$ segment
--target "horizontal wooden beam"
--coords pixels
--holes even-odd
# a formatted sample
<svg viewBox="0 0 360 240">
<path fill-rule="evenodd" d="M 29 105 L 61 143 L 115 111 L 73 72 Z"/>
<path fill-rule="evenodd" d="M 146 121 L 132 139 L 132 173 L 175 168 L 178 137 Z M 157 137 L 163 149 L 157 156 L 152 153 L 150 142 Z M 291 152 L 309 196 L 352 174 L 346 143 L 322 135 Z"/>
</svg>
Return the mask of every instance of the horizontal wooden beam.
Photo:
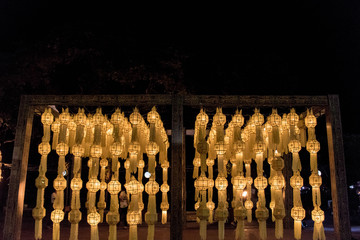
<svg viewBox="0 0 360 240">
<path fill-rule="evenodd" d="M 187 95 L 184 99 L 184 105 L 192 106 L 196 106 L 203 107 L 201 106 L 218 107 L 292 107 L 301 106 L 305 107 L 320 106 L 328 106 L 328 99 L 326 95 L 322 96 L 315 96 L 293 95 L 269 95 L 265 96 L 257 95 Z"/>
<path fill-rule="evenodd" d="M 292 107 L 301 106 L 305 107 L 322 106 L 328 106 L 328 99 L 326 95 L 322 96 L 296 95 L 270 95 L 266 96 L 256 95 L 183 95 L 184 101 L 184 106 L 203 107 L 201 106 L 216 107 Z M 144 95 L 26 95 L 25 98 L 28 105 L 53 105 L 76 106 L 141 106 L 164 105 L 171 105 L 172 94 L 146 94 Z"/>
<path fill-rule="evenodd" d="M 149 94 L 145 95 L 26 95 L 25 98 L 28 105 L 53 105 L 76 106 L 135 106 L 141 106 L 164 105 L 171 105 L 172 95 L 158 95 Z"/>
</svg>

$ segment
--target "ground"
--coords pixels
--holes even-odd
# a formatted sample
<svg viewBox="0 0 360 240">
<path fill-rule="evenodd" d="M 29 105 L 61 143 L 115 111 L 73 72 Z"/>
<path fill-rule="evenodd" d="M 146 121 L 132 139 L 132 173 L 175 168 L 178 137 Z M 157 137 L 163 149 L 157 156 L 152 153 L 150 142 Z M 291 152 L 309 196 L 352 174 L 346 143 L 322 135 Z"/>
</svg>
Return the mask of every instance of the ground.
<svg viewBox="0 0 360 240">
<path fill-rule="evenodd" d="M 34 221 L 31 216 L 27 215 L 23 219 L 21 240 L 34 240 Z M 183 233 L 183 239 L 200 239 L 199 234 L 199 225 L 195 222 L 187 222 L 186 227 Z M 170 239 L 170 223 L 163 225 L 160 223 L 156 225 L 155 236 L 156 240 L 166 240 Z M 245 239 L 259 239 L 256 219 L 252 224 L 245 223 Z M 79 231 L 79 240 L 90 240 L 90 228 L 84 220 L 80 222 Z M 208 225 L 207 236 L 207 240 L 213 240 L 218 239 L 217 227 L 217 223 Z M 61 240 L 65 239 L 69 239 L 70 225 L 66 220 L 61 225 Z M 100 240 L 108 240 L 108 225 L 102 222 L 99 226 L 99 230 Z M 234 239 L 235 227 L 228 223 L 227 222 L 225 232 L 225 240 Z M 138 227 L 138 240 L 146 239 L 147 229 L 146 223 L 144 223 Z M 122 225 L 118 225 L 118 239 L 128 239 L 128 229 L 125 229 Z M 327 240 L 335 240 L 333 229 L 331 226 L 325 226 L 325 234 Z M 52 229 L 47 227 L 44 224 L 43 233 L 43 239 L 48 240 L 52 239 Z M 312 227 L 306 227 L 302 233 L 303 239 L 312 239 Z M 360 239 L 360 226 L 352 226 L 353 239 Z M 267 232 L 268 240 L 275 239 L 274 234 L 274 227 L 268 224 Z M 289 229 L 284 229 L 284 239 L 293 239 L 293 231 Z M 1 221 L 0 229 L 3 229 L 3 221 Z M 0 240 L 2 240 L 2 233 L 0 236 Z"/>
</svg>

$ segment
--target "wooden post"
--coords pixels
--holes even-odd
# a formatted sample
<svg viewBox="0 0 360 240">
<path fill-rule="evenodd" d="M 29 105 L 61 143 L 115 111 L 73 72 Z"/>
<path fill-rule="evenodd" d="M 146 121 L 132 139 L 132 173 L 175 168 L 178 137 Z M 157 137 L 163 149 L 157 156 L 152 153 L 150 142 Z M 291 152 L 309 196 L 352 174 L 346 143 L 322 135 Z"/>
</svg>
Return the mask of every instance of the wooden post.
<svg viewBox="0 0 360 240">
<path fill-rule="evenodd" d="M 182 240 L 184 223 L 186 219 L 184 215 L 186 210 L 185 205 L 186 198 L 185 191 L 185 151 L 183 121 L 183 96 L 177 95 L 173 95 L 172 112 L 172 124 L 171 147 L 171 190 L 170 227 L 170 239 L 175 240 Z"/>
<path fill-rule="evenodd" d="M 284 188 L 285 194 L 284 203 L 285 209 L 285 213 L 286 213 L 285 217 L 283 221 L 285 230 L 286 229 L 293 229 L 294 225 L 294 222 L 291 216 L 291 210 L 293 206 L 293 190 L 291 186 L 290 185 L 290 179 L 292 176 L 292 157 L 290 153 L 283 155 L 284 162 L 284 166 L 283 173 L 285 180 L 285 190 Z"/>
<path fill-rule="evenodd" d="M 26 181 L 27 170 L 29 151 L 31 137 L 33 118 L 34 110 L 33 112 L 33 107 L 28 105 L 26 96 L 22 96 L 21 99 L 18 116 L 14 146 L 10 179 L 7 202 L 5 220 L 4 222 L 3 239 L 10 240 L 20 240 L 21 235 L 21 231 L 23 211 L 24 200 Z"/>
<path fill-rule="evenodd" d="M 351 239 L 351 232 L 348 205 L 347 187 L 346 178 L 345 159 L 344 154 L 341 119 L 339 99 L 337 95 L 328 95 L 328 102 L 329 100 L 326 116 L 326 123 L 328 144 L 331 185 L 331 189 L 333 208 L 333 220 L 335 236 L 337 240 Z"/>
</svg>

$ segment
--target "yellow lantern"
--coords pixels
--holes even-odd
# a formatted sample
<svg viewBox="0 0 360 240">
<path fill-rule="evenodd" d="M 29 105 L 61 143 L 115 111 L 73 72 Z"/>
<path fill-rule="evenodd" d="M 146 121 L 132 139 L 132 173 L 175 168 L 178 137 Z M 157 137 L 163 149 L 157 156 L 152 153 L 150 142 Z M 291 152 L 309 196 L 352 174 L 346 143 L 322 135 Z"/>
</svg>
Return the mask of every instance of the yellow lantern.
<svg viewBox="0 0 360 240">
<path fill-rule="evenodd" d="M 268 185 L 267 180 L 264 176 L 259 176 L 255 178 L 254 182 L 254 186 L 259 190 L 264 190 L 267 186 Z"/>
<path fill-rule="evenodd" d="M 215 181 L 215 186 L 219 191 L 223 191 L 226 190 L 226 189 L 228 185 L 227 179 L 226 178 L 222 176 L 218 176 Z"/>
<path fill-rule="evenodd" d="M 58 175 L 56 179 L 54 180 L 53 185 L 54 189 L 58 191 L 62 191 L 66 188 L 67 184 L 67 183 L 65 179 L 62 175 Z"/>
<path fill-rule="evenodd" d="M 48 179 L 43 175 L 39 175 L 36 179 L 35 181 L 35 185 L 37 188 L 42 189 L 46 188 L 48 185 Z"/>
<path fill-rule="evenodd" d="M 220 141 L 216 143 L 215 146 L 215 150 L 218 156 L 219 155 L 224 155 L 226 153 L 226 149 L 227 147 L 224 141 Z"/>
<path fill-rule="evenodd" d="M 133 112 L 130 115 L 129 119 L 131 124 L 135 125 L 140 124 L 142 117 L 137 108 L 135 108 Z"/>
<path fill-rule="evenodd" d="M 96 193 L 100 188 L 100 181 L 98 179 L 94 178 L 90 178 L 88 182 L 86 184 L 86 188 L 90 191 L 88 192 Z"/>
<path fill-rule="evenodd" d="M 65 124 L 66 126 L 69 122 L 71 117 L 68 111 L 68 109 L 67 107 L 64 111 L 64 108 L 62 112 L 59 116 L 60 125 L 61 124 Z"/>
<path fill-rule="evenodd" d="M 202 108 L 200 112 L 196 117 L 196 121 L 197 121 L 199 125 L 204 126 L 206 126 L 208 122 L 209 119 L 207 114 L 203 111 L 203 110 Z"/>
<path fill-rule="evenodd" d="M 74 145 L 71 150 L 72 154 L 76 157 L 80 157 L 84 156 L 85 152 L 85 148 L 80 145 Z"/>
<path fill-rule="evenodd" d="M 74 117 L 74 121 L 76 124 L 77 125 L 85 126 L 86 122 L 86 114 L 84 113 L 84 109 L 80 109 L 79 107 L 78 112 Z"/>
<path fill-rule="evenodd" d="M 309 178 L 309 184 L 313 187 L 315 188 L 319 188 L 322 184 L 322 180 L 321 176 L 320 176 L 316 173 L 312 173 L 310 177 Z"/>
<path fill-rule="evenodd" d="M 284 167 L 284 161 L 281 157 L 277 156 L 275 156 L 272 161 L 271 166 L 275 171 L 281 171 Z"/>
<path fill-rule="evenodd" d="M 303 178 L 298 174 L 293 175 L 290 179 L 290 185 L 292 188 L 300 190 L 303 185 Z"/>
<path fill-rule="evenodd" d="M 65 143 L 59 143 L 56 148 L 56 151 L 59 156 L 66 156 L 69 150 L 69 148 L 67 144 Z"/>
<path fill-rule="evenodd" d="M 226 116 L 222 113 L 222 109 L 221 108 L 217 108 L 216 113 L 213 118 L 213 123 L 214 121 L 215 125 L 224 125 L 226 122 Z"/>
<path fill-rule="evenodd" d="M 294 153 L 298 153 L 301 149 L 301 142 L 298 140 L 291 140 L 290 142 L 289 140 L 288 147 L 290 152 Z"/>
<path fill-rule="evenodd" d="M 305 217 L 305 211 L 303 207 L 301 206 L 296 206 L 291 209 L 291 216 L 294 220 L 294 238 L 297 239 L 301 239 L 301 230 L 302 226 L 301 222 Z"/>
<path fill-rule="evenodd" d="M 49 143 L 47 142 L 43 142 L 39 144 L 38 149 L 39 154 L 44 155 L 48 155 L 50 153 L 51 149 L 51 147 Z"/>
<path fill-rule="evenodd" d="M 94 125 L 102 125 L 105 119 L 104 118 L 103 113 L 102 115 L 102 110 L 101 108 L 97 108 L 96 111 L 96 112 L 93 116 Z"/>
<path fill-rule="evenodd" d="M 123 148 L 122 144 L 119 142 L 115 142 L 111 145 L 110 150 L 111 154 L 114 156 L 120 156 L 122 154 Z"/>
<path fill-rule="evenodd" d="M 147 192 L 150 196 L 150 194 L 154 194 L 158 193 L 159 189 L 159 184 L 153 179 L 155 178 L 150 178 L 150 180 L 145 184 L 145 188 L 146 194 Z"/>
<path fill-rule="evenodd" d="M 245 177 L 243 176 L 236 176 L 232 178 L 232 182 L 233 186 L 236 190 L 243 190 L 246 186 L 247 182 Z"/>
<path fill-rule="evenodd" d="M 41 116 L 41 122 L 43 125 L 47 125 L 49 126 L 53 123 L 54 119 L 54 117 L 52 113 L 51 114 L 51 109 L 46 110 L 46 108 L 44 112 Z"/>
<path fill-rule="evenodd" d="M 130 182 L 129 182 L 124 185 L 129 195 L 130 194 L 139 194 L 137 193 L 141 192 L 141 184 L 136 180 L 134 176 L 132 176 Z"/>
<path fill-rule="evenodd" d="M 83 182 L 82 182 L 81 178 L 76 178 L 76 177 L 71 180 L 70 188 L 74 191 L 80 191 L 82 187 Z"/>
<path fill-rule="evenodd" d="M 310 112 L 308 108 L 307 113 L 307 114 L 305 118 L 305 125 L 309 128 L 315 128 L 315 127 L 317 124 L 317 120 L 312 111 L 311 109 Z"/>
<path fill-rule="evenodd" d="M 159 152 L 159 147 L 156 142 L 150 141 L 146 146 L 146 150 L 147 154 L 154 156 Z"/>
<path fill-rule="evenodd" d="M 290 112 L 287 116 L 287 120 L 288 124 L 293 126 L 297 125 L 299 121 L 299 117 L 296 113 L 294 108 L 293 107 L 290 111 Z"/>
<path fill-rule="evenodd" d="M 102 154 L 102 147 L 99 145 L 92 145 L 90 149 L 90 156 L 96 158 L 100 158 Z"/>
<path fill-rule="evenodd" d="M 160 117 L 157 111 L 156 112 L 156 107 L 153 107 L 151 111 L 147 114 L 147 120 L 150 124 L 151 123 L 155 124 L 158 120 L 159 118 L 160 120 Z"/>
<path fill-rule="evenodd" d="M 118 108 L 116 108 L 115 112 L 111 115 L 111 119 L 110 122 L 114 125 L 116 125 L 121 124 L 124 119 L 124 117 L 121 113 L 120 109 Z"/>
<path fill-rule="evenodd" d="M 101 217 L 99 213 L 97 212 L 90 212 L 87 216 L 87 223 L 88 221 L 89 225 L 94 226 L 98 225 L 100 221 Z"/>
<path fill-rule="evenodd" d="M 51 220 L 54 222 L 52 223 L 59 224 L 64 218 L 64 213 L 63 211 L 59 209 L 56 209 L 52 211 L 51 214 Z"/>
<path fill-rule="evenodd" d="M 280 175 L 275 175 L 272 179 L 272 184 L 271 186 L 276 190 L 283 190 L 281 189 L 285 187 L 285 180 L 282 174 Z"/>
<path fill-rule="evenodd" d="M 252 116 L 252 118 L 251 116 L 253 123 L 254 121 L 255 126 L 261 126 L 264 122 L 264 116 L 261 114 L 259 109 L 255 108 L 255 112 Z"/>
<path fill-rule="evenodd" d="M 118 194 L 121 190 L 121 183 L 119 181 L 115 180 L 111 180 L 108 184 L 107 191 L 111 194 Z"/>
<path fill-rule="evenodd" d="M 141 223 L 141 216 L 139 211 L 135 211 L 131 210 L 127 213 L 127 221 L 129 225 L 136 225 Z"/>
<path fill-rule="evenodd" d="M 315 139 L 307 141 L 306 146 L 307 151 L 311 153 L 312 154 L 316 154 L 320 149 L 320 143 Z"/>
</svg>

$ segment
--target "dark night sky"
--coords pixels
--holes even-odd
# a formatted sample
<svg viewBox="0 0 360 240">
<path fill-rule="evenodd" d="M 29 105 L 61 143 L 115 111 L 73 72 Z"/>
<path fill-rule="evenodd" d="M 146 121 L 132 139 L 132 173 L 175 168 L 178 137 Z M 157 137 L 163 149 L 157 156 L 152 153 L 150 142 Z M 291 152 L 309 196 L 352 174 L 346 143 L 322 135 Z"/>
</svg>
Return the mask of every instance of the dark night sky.
<svg viewBox="0 0 360 240">
<path fill-rule="evenodd" d="M 126 65 L 134 61 L 150 62 L 170 50 L 181 56 L 187 56 L 183 61 L 183 83 L 189 93 L 202 94 L 340 94 L 344 131 L 348 133 L 359 133 L 358 121 L 357 92 L 359 88 L 360 26 L 360 3 L 356 1 L 287 1 L 252 1 L 238 5 L 220 4 L 207 4 L 196 6 L 192 4 L 132 6 L 99 3 L 92 5 L 88 2 L 60 1 L 2 1 L 0 20 L 0 46 L 2 61 L 18 56 L 21 51 L 26 52 L 38 43 L 47 44 L 62 38 L 67 44 L 83 48 L 103 49 L 112 58 L 121 59 L 116 63 Z M 56 89 L 73 80 L 59 79 L 51 83 Z M 68 92 L 63 93 L 80 93 L 80 91 Z M 7 65 L 0 62 L 2 68 Z M 104 94 L 108 91 L 103 87 Z"/>
</svg>

